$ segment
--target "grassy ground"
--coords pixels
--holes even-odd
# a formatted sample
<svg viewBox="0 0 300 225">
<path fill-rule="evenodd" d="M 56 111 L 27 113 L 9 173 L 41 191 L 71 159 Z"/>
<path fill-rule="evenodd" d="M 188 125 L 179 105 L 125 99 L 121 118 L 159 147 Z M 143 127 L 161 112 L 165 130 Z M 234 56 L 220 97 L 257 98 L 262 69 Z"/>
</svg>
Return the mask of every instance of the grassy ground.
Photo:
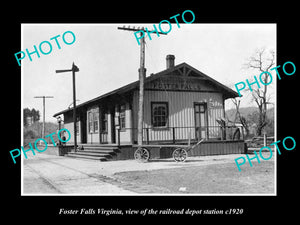
<svg viewBox="0 0 300 225">
<path fill-rule="evenodd" d="M 256 162 L 252 162 L 253 167 L 250 167 L 248 163 L 244 164 L 240 173 L 234 163 L 225 163 L 178 168 L 147 171 L 125 172 L 116 174 L 117 178 L 122 181 L 128 183 L 130 182 L 141 185 L 149 185 L 163 188 L 163 190 L 168 190 L 164 193 L 174 193 L 211 194 L 209 193 L 218 194 L 249 194 L 274 194 L 274 161 L 263 161 L 259 164 Z"/>
</svg>

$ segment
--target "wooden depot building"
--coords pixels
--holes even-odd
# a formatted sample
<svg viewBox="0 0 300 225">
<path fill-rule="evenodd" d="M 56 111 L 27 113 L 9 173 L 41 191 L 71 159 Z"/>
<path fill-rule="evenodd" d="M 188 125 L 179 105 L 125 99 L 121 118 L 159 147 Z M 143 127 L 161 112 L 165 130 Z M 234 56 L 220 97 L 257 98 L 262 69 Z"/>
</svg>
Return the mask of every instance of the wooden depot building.
<svg viewBox="0 0 300 225">
<path fill-rule="evenodd" d="M 216 120 L 225 117 L 224 103 L 226 99 L 238 97 L 238 93 L 229 88 L 191 66 L 186 63 L 175 65 L 175 55 L 166 55 L 166 69 L 145 78 L 144 93 L 143 143 L 147 145 L 156 144 L 187 144 L 188 140 L 195 142 L 200 139 L 206 139 L 198 147 L 189 153 L 189 155 L 201 155 L 243 153 L 244 147 L 243 134 L 239 140 L 232 140 L 232 127 L 222 127 Z M 133 159 L 137 137 L 139 81 L 136 81 L 78 105 L 76 109 L 77 119 L 77 140 L 80 151 L 75 152 L 67 152 L 70 156 L 101 159 Z M 64 125 L 73 135 L 73 111 L 72 108 L 54 114 L 55 118 L 63 113 Z M 151 158 L 164 158 L 171 157 L 172 150 L 166 147 L 151 151 Z M 70 140 L 67 144 L 71 145 L 74 141 L 72 135 Z"/>
</svg>

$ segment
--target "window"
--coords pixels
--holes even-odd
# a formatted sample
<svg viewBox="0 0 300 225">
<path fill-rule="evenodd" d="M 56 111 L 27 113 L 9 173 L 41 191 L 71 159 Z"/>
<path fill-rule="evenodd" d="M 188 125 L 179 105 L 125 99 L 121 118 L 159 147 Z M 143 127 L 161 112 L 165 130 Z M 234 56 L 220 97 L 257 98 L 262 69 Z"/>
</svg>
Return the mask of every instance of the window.
<svg viewBox="0 0 300 225">
<path fill-rule="evenodd" d="M 168 103 L 166 102 L 152 102 L 151 105 L 152 124 L 153 127 L 167 127 L 168 119 Z"/>
<path fill-rule="evenodd" d="M 89 133 L 98 133 L 99 129 L 99 109 L 97 108 L 93 109 L 91 109 L 88 113 L 88 129 Z"/>
<path fill-rule="evenodd" d="M 104 113 L 101 113 L 101 132 L 103 133 L 107 132 L 108 128 L 108 114 L 106 112 L 102 112 Z"/>
<path fill-rule="evenodd" d="M 93 121 L 94 129 L 94 133 L 98 133 L 98 129 L 99 119 L 99 112 L 97 111 L 96 110 L 93 114 Z"/>
<path fill-rule="evenodd" d="M 126 108 L 125 105 L 120 105 L 120 112 L 119 116 L 120 120 L 120 128 L 121 130 L 126 128 L 126 121 L 125 117 L 126 119 L 125 112 Z"/>
<path fill-rule="evenodd" d="M 88 113 L 88 123 L 89 133 L 92 133 L 93 131 L 93 118 L 92 117 L 93 115 L 91 111 L 89 112 Z"/>
</svg>

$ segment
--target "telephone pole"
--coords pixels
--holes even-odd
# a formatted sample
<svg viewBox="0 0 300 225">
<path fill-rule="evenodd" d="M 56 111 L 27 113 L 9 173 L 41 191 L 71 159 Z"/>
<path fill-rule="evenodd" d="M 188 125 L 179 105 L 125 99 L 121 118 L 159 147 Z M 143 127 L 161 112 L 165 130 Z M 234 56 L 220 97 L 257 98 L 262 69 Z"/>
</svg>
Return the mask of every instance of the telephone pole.
<svg viewBox="0 0 300 225">
<path fill-rule="evenodd" d="M 141 33 L 140 56 L 140 68 L 138 69 L 139 75 L 139 98 L 138 117 L 138 146 L 142 146 L 143 136 L 143 115 L 144 95 L 144 81 L 146 76 L 145 59 L 145 40 L 144 35 Z M 143 34 L 153 32 L 154 31 L 145 30 L 143 26 L 141 29 L 139 28 L 132 27 L 134 28 L 126 27 L 118 27 L 118 29 L 130 31 L 142 31 L 145 33 Z M 157 30 L 157 33 L 161 34 L 166 35 L 166 33 L 158 32 Z"/>
<path fill-rule="evenodd" d="M 43 98 L 43 125 L 42 134 L 42 138 L 46 137 L 45 136 L 45 99 L 48 98 L 55 98 L 52 96 L 36 96 L 33 98 Z"/>
<path fill-rule="evenodd" d="M 76 93 L 75 76 L 75 72 L 78 72 L 79 70 L 79 68 L 73 62 L 72 67 L 71 69 L 63 70 L 56 70 L 56 73 L 72 72 L 73 94 L 73 114 L 74 132 L 74 150 L 76 153 L 77 149 L 77 139 L 76 122 Z"/>
</svg>

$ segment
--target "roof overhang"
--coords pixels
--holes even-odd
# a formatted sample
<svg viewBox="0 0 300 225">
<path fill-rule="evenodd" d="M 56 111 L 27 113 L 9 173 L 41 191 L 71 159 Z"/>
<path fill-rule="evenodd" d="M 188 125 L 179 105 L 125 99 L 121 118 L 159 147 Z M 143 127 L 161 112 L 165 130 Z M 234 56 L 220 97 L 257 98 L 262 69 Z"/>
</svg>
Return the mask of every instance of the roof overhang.
<svg viewBox="0 0 300 225">
<path fill-rule="evenodd" d="M 187 79 L 191 78 L 196 79 L 204 80 L 208 82 L 213 85 L 216 89 L 220 91 L 223 95 L 224 100 L 231 98 L 239 97 L 238 93 L 226 86 L 217 81 L 205 74 L 191 66 L 186 63 L 182 63 L 175 66 L 155 74 L 151 74 L 150 76 L 146 77 L 145 82 L 146 83 L 150 82 L 161 77 L 169 76 L 176 71 L 179 75 Z M 129 84 L 114 90 L 105 94 L 99 96 L 76 106 L 78 108 L 86 107 L 91 104 L 98 101 L 102 101 L 107 98 L 114 95 L 121 95 L 128 92 L 138 88 L 139 84 L 139 81 L 136 81 Z M 54 114 L 53 117 L 55 117 L 73 110 L 73 108 L 69 108 Z"/>
</svg>

